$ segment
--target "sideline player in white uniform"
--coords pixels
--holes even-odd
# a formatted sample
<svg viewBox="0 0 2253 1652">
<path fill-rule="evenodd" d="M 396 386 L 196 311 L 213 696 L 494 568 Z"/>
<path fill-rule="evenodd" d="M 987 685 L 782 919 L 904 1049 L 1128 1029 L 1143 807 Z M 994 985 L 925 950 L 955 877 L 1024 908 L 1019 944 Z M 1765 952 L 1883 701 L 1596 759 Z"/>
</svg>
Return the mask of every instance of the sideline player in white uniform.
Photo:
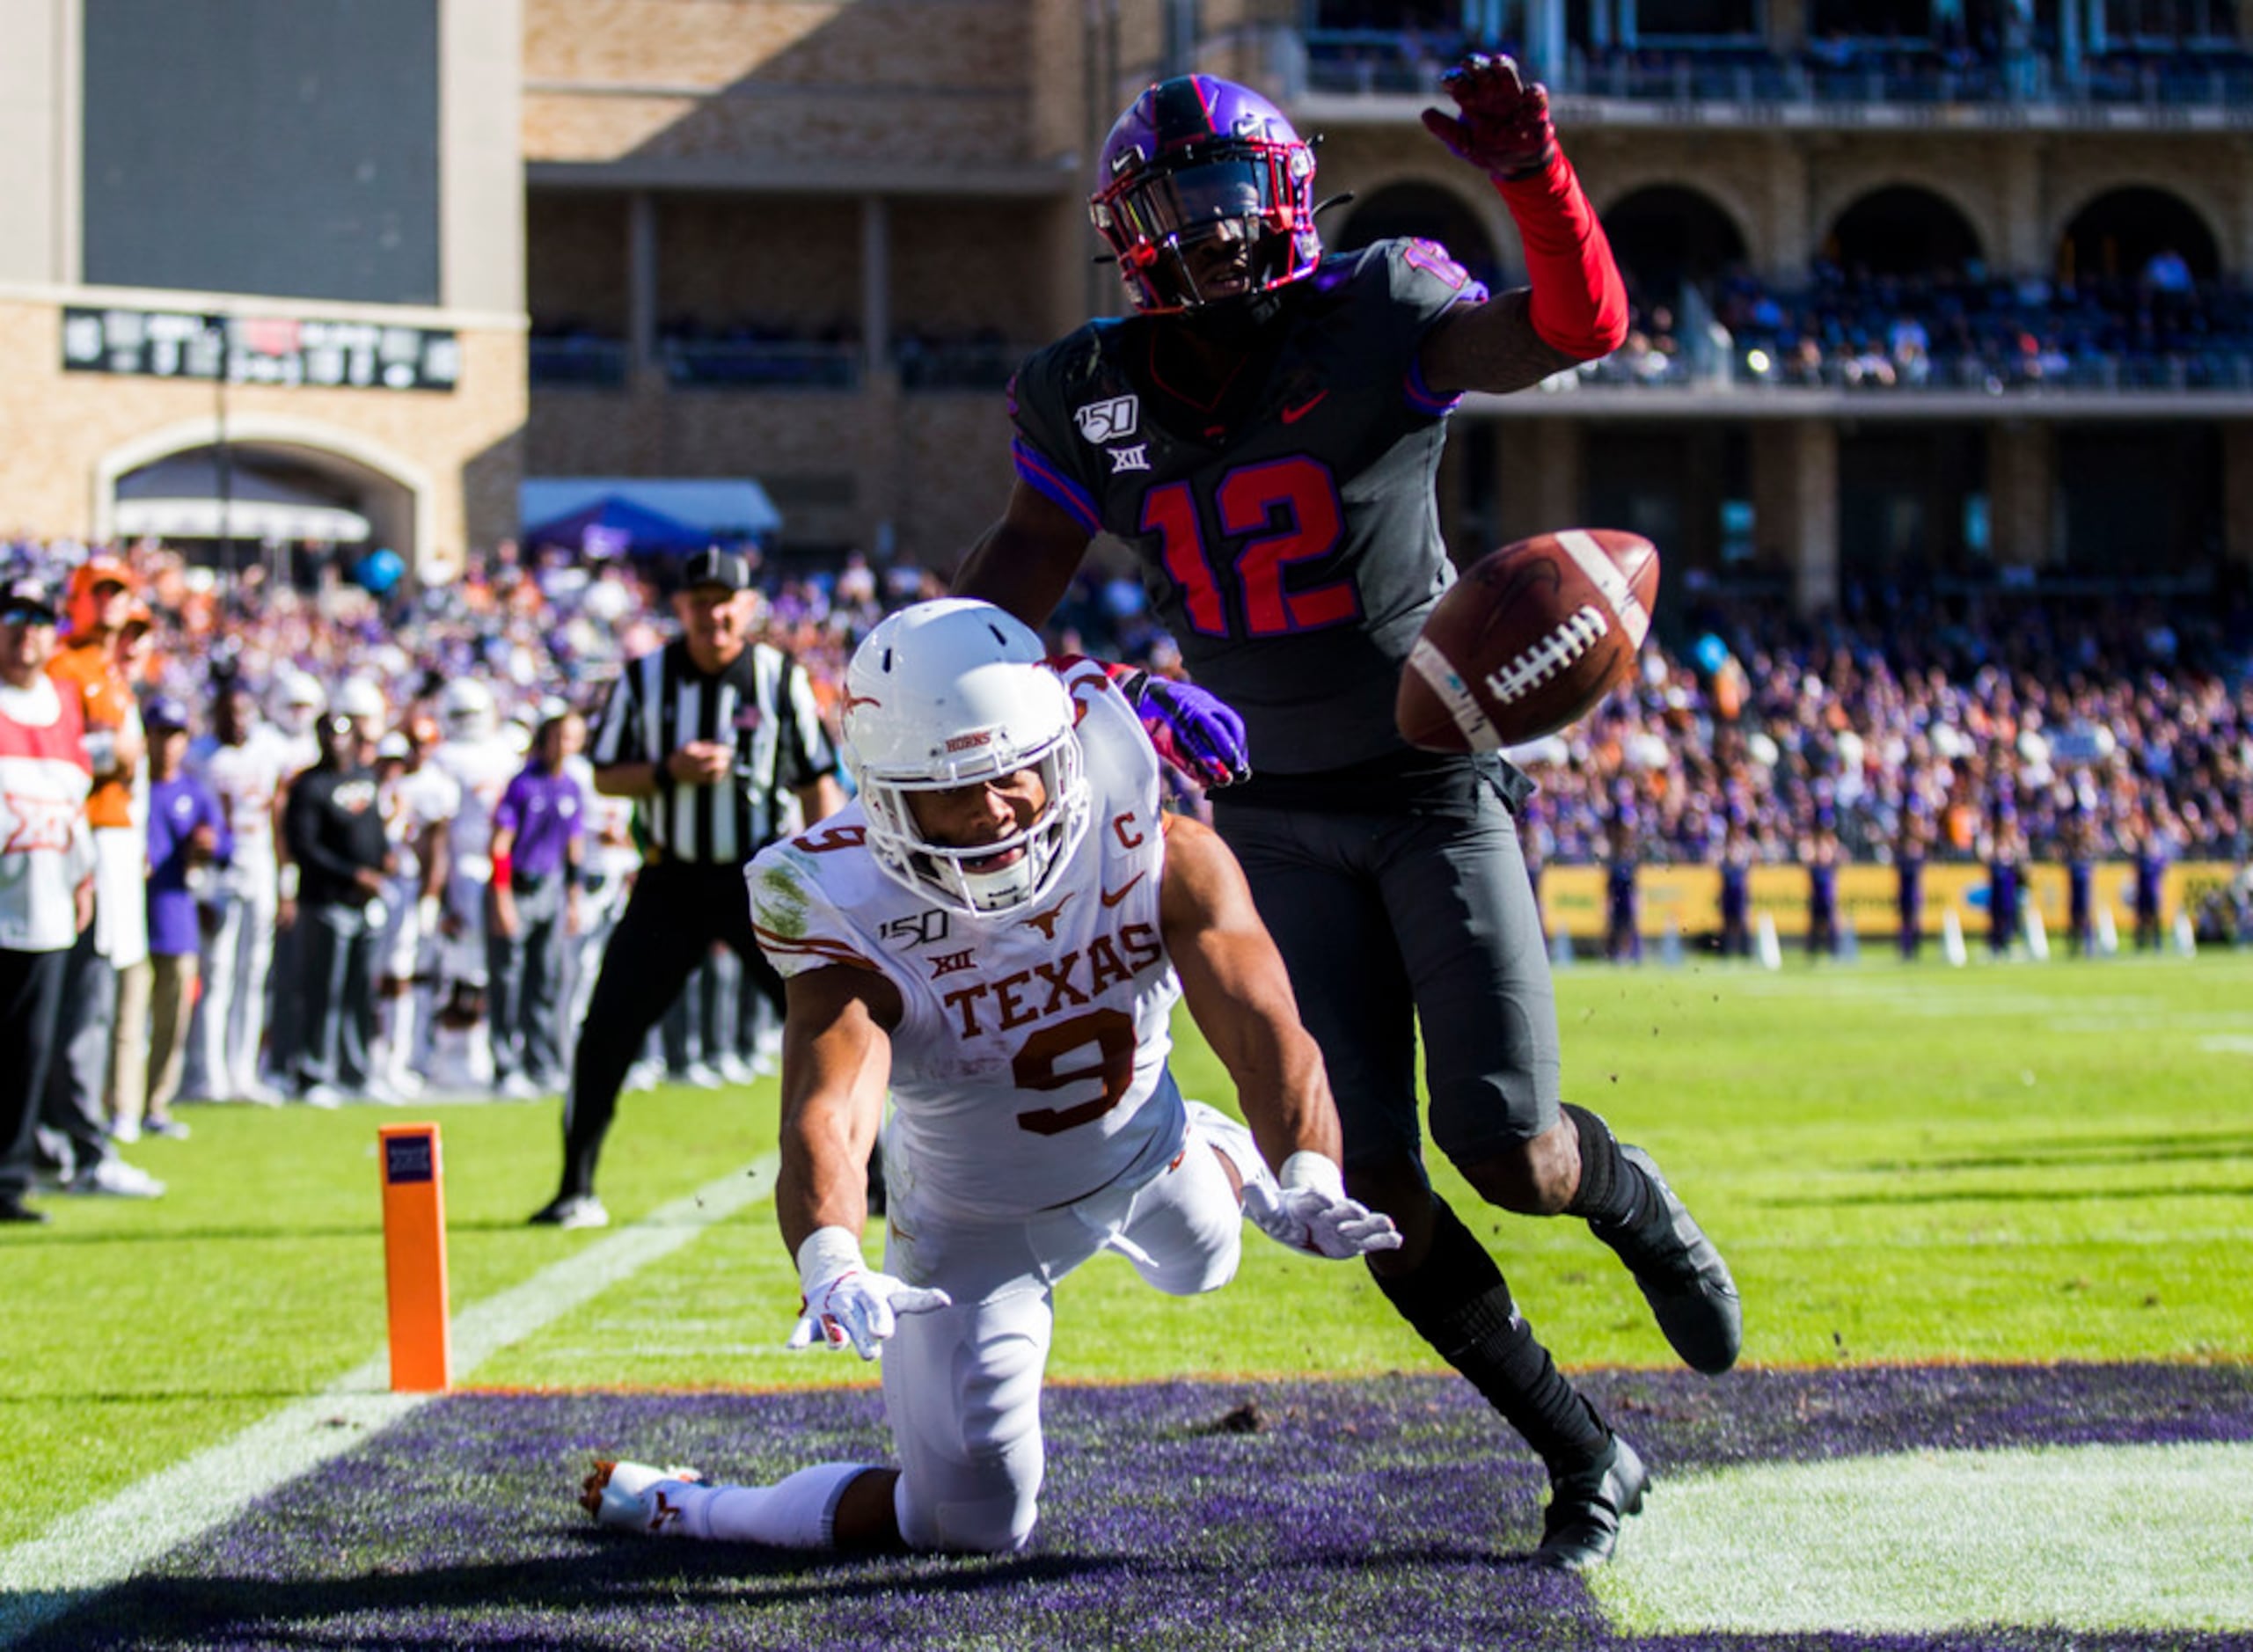
<svg viewBox="0 0 2253 1652">
<path fill-rule="evenodd" d="M 279 729 L 259 720 L 255 696 L 238 680 L 220 688 L 213 705 L 212 732 L 192 742 L 187 766 L 212 791 L 225 815 L 234 846 L 230 859 L 213 878 L 208 900 L 215 916 L 205 937 L 202 987 L 190 1044 L 187 1093 L 215 1100 L 234 1097 L 274 1106 L 281 1098 L 259 1078 L 260 1049 L 265 1035 L 267 978 L 274 954 L 279 895 L 275 825 L 280 792 L 294 772 L 291 742 Z"/>
<path fill-rule="evenodd" d="M 603 1524 L 798 1548 L 878 1546 L 1008 1553 L 1030 1539 L 1044 1464 L 1038 1407 L 1058 1278 L 1105 1249 L 1124 1256 L 1152 1287 L 1176 1296 L 1216 1290 L 1234 1274 L 1245 1212 L 1281 1241 L 1336 1260 L 1398 1246 L 1398 1232 L 1342 1193 L 1338 1122 L 1316 1047 L 1300 1027 L 1290 985 L 1233 859 L 1207 828 L 1160 812 L 1159 762 L 1126 698 L 1092 662 L 1052 671 L 1033 632 L 989 604 L 947 599 L 902 610 L 878 625 L 855 655 L 846 679 L 845 749 L 860 799 L 806 835 L 770 846 L 748 872 L 760 942 L 787 980 L 779 1219 L 801 1268 L 805 1312 L 791 1341 L 884 1353 L 883 1389 L 900 1468 L 824 1463 L 766 1488 L 704 1485 L 691 1472 L 599 1461 L 582 1499 Z M 1235 1082 L 1250 1130 L 1181 1095 L 1167 1069 L 1169 1012 L 1182 997 Z M 891 1222 L 882 1272 L 863 1263 L 864 1171 L 890 1085 L 895 1108 L 883 1141 Z"/>
<path fill-rule="evenodd" d="M 490 1054 L 479 1047 L 487 976 L 486 910 L 491 881 L 489 851 L 493 812 L 523 760 L 501 733 L 492 690 L 478 678 L 458 678 L 441 693 L 437 711 L 443 737 L 428 760 L 459 790 L 458 808 L 449 827 L 449 868 L 443 904 L 440 975 L 446 984 L 438 1011 L 432 1064 L 440 1083 L 457 1086 L 491 1082 Z"/>
<path fill-rule="evenodd" d="M 418 1021 L 428 994 L 421 984 L 423 958 L 435 941 L 440 917 L 450 822 L 459 806 L 459 788 L 433 764 L 411 724 L 408 729 L 385 735 L 377 751 L 378 802 L 398 863 L 385 889 L 386 925 L 377 949 L 376 967 L 380 1044 L 370 1081 L 385 1096 L 401 1098 L 417 1093 L 423 1086 L 418 1072 Z"/>
</svg>

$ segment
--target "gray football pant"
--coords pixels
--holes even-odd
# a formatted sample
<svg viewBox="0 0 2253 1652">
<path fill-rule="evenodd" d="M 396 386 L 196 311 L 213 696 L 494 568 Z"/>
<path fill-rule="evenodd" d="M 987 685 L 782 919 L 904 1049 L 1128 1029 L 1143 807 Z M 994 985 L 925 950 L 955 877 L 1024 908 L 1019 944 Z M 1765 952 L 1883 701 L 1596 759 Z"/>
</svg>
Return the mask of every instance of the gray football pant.
<svg viewBox="0 0 2253 1652">
<path fill-rule="evenodd" d="M 1303 1020 L 1321 1049 L 1342 1119 L 1349 1167 L 1421 1154 L 1415 1060 L 1421 1027 L 1433 1142 L 1457 1165 L 1477 1163 L 1543 1133 L 1559 1118 L 1560 1061 L 1553 991 L 1536 902 L 1511 815 L 1492 781 L 1467 778 L 1463 795 L 1408 812 L 1319 813 L 1215 800 L 1215 826 L 1243 865 L 1258 908 L 1287 965 Z"/>
</svg>

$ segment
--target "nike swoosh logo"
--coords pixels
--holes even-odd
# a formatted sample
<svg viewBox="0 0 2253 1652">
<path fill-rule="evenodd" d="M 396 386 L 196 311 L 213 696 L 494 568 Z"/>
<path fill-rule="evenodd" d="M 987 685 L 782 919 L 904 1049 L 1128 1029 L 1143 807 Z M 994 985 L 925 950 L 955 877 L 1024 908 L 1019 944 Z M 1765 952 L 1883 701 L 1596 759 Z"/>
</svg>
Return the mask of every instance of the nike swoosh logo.
<svg viewBox="0 0 2253 1652">
<path fill-rule="evenodd" d="M 1280 417 L 1284 425 L 1293 424 L 1308 413 L 1327 397 L 1328 392 L 1325 390 L 1316 393 L 1313 397 L 1294 407 L 1281 409 Z"/>
<path fill-rule="evenodd" d="M 1099 891 L 1099 897 L 1103 909 L 1114 908 L 1146 874 L 1139 872 L 1116 891 L 1106 889 Z"/>
</svg>

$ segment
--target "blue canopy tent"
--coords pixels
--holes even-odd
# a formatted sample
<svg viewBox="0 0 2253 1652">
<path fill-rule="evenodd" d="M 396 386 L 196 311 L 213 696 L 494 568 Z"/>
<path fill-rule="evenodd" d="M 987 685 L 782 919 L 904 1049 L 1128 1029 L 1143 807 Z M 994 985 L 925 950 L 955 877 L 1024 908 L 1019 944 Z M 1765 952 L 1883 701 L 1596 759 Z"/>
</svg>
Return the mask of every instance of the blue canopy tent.
<svg viewBox="0 0 2253 1652">
<path fill-rule="evenodd" d="M 714 544 L 734 545 L 766 540 L 781 528 L 781 517 L 763 488 L 752 479 L 591 478 L 526 479 L 519 487 L 520 536 L 528 545 L 557 545 L 579 549 L 625 550 L 638 555 L 674 555 Z"/>
<path fill-rule="evenodd" d="M 558 545 L 575 551 L 622 548 L 635 555 L 672 555 L 700 550 L 721 536 L 618 496 L 607 496 L 527 530 L 523 538 L 530 548 Z"/>
</svg>

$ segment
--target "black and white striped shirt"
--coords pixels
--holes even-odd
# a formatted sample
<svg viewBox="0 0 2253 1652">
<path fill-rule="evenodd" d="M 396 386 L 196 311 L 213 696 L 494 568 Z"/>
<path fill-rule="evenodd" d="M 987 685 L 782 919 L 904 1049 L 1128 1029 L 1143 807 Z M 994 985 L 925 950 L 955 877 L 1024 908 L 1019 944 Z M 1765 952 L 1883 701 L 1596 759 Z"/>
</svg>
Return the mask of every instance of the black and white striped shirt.
<svg viewBox="0 0 2253 1652">
<path fill-rule="evenodd" d="M 752 643 L 720 675 L 707 676 L 696 668 L 683 640 L 627 662 L 601 714 L 588 756 L 597 769 L 617 764 L 657 764 L 692 740 L 732 743 L 737 755 L 733 777 L 706 786 L 676 783 L 660 771 L 656 791 L 635 800 L 642 836 L 673 859 L 691 864 L 741 866 L 779 832 L 786 796 L 835 771 L 836 756 L 821 724 L 810 683 L 803 669 L 782 651 L 763 643 Z"/>
</svg>

